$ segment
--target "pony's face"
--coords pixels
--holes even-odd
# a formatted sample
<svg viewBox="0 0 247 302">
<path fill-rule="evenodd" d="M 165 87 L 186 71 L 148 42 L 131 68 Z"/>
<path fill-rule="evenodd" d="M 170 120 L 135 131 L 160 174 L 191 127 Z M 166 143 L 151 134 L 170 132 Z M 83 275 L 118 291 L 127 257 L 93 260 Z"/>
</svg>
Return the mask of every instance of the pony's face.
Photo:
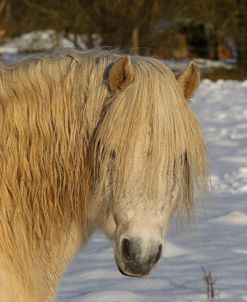
<svg viewBox="0 0 247 302">
<path fill-rule="evenodd" d="M 101 140 L 105 141 L 102 148 L 104 165 L 99 170 L 101 185 L 100 194 L 97 198 L 103 200 L 103 206 L 98 206 L 98 220 L 101 227 L 112 241 L 114 249 L 116 262 L 121 272 L 126 275 L 139 277 L 147 275 L 158 263 L 164 250 L 164 239 L 168 231 L 171 219 L 181 199 L 188 198 L 189 185 L 189 173 L 186 143 L 180 143 L 180 136 L 186 136 L 186 132 L 189 128 L 184 133 L 184 125 L 180 125 L 181 130 L 176 130 L 176 112 L 170 118 L 169 116 L 172 106 L 167 105 L 160 108 L 161 113 L 156 110 L 150 118 L 149 115 L 149 101 L 145 105 L 142 97 L 139 103 L 127 113 L 134 113 L 138 127 L 134 127 L 129 121 L 125 108 L 121 112 L 121 106 L 127 106 L 119 99 L 119 103 L 115 104 L 107 116 L 102 127 L 107 130 L 99 134 L 97 149 L 100 144 Z M 130 60 L 125 58 L 113 65 L 109 81 L 111 89 L 118 92 L 129 85 L 126 81 L 132 81 L 133 72 Z M 190 98 L 199 84 L 199 73 L 195 65 L 191 64 L 179 78 L 181 97 L 184 92 L 182 101 L 186 102 L 185 98 Z M 116 119 L 113 127 L 111 114 Z M 163 117 L 167 117 L 168 121 L 162 122 Z M 116 129 L 121 129 L 121 136 Z M 160 128 L 156 118 L 160 120 Z M 174 87 L 179 87 L 178 82 Z M 179 109 L 173 109 L 180 113 Z M 200 134 L 194 133 L 200 138 Z M 194 87 L 190 88 L 191 82 Z M 174 77 L 172 81 L 177 81 Z M 126 118 L 122 115 L 126 114 Z"/>
<path fill-rule="evenodd" d="M 146 150 L 148 138 L 142 132 L 137 141 L 136 147 L 133 154 L 133 159 L 127 181 L 121 189 L 121 194 L 115 199 L 113 190 L 115 186 L 111 186 L 110 179 L 107 186 L 105 199 L 106 207 L 100 214 L 101 227 L 112 241 L 114 249 L 116 262 L 121 273 L 131 276 L 145 276 L 158 264 L 164 249 L 164 239 L 168 231 L 172 215 L 177 206 L 179 194 L 179 186 L 181 186 L 181 180 L 174 170 L 174 178 L 167 180 L 167 176 L 163 172 L 162 167 L 157 167 L 155 179 L 151 179 L 152 175 L 149 175 L 146 162 L 149 158 Z M 117 161 L 118 153 L 114 149 L 114 159 L 110 155 L 109 166 L 109 176 L 111 179 L 111 174 L 118 173 L 115 161 Z M 152 183 L 155 191 L 155 197 L 146 187 L 146 182 Z"/>
</svg>

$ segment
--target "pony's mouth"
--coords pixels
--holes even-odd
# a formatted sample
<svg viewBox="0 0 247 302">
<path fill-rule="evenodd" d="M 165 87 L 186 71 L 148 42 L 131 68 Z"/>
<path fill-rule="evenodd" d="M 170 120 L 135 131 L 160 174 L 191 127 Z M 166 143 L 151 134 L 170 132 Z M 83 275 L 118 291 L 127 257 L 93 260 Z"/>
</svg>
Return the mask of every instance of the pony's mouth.
<svg viewBox="0 0 247 302">
<path fill-rule="evenodd" d="M 125 276 L 130 277 L 142 278 L 146 276 L 147 274 L 148 276 L 148 273 L 144 274 L 140 274 L 128 272 L 123 271 L 119 265 L 117 263 L 117 266 L 121 274 Z"/>
</svg>

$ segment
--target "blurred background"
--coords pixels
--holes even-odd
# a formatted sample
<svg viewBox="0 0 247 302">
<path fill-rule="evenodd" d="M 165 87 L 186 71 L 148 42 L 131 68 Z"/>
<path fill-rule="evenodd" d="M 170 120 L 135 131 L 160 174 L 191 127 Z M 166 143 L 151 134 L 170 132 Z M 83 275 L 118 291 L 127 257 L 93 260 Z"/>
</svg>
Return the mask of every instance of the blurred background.
<svg viewBox="0 0 247 302">
<path fill-rule="evenodd" d="M 28 53 L 38 52 L 59 47 L 75 47 L 83 49 L 101 46 L 115 48 L 135 54 L 148 55 L 164 59 L 173 70 L 180 70 L 186 65 L 188 60 L 193 59 L 199 63 L 204 75 L 211 78 L 227 78 L 242 79 L 247 78 L 247 0 L 118 0 L 0 0 L 0 56 L 2 60 L 9 61 L 19 58 Z"/>
</svg>

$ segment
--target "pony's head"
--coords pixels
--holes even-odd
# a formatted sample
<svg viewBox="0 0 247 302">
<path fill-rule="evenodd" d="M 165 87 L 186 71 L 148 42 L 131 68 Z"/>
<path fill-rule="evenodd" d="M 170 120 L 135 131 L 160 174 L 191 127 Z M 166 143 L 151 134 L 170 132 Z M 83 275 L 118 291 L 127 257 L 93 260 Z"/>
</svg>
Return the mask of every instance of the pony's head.
<svg viewBox="0 0 247 302">
<path fill-rule="evenodd" d="M 97 218 L 101 227 L 112 241 L 117 265 L 122 273 L 131 276 L 145 276 L 157 265 L 164 250 L 164 239 L 167 233 L 173 215 L 176 210 L 186 212 L 189 217 L 193 213 L 195 186 L 199 185 L 206 186 L 206 171 L 205 148 L 199 124 L 191 109 L 188 101 L 193 95 L 199 84 L 199 71 L 196 63 L 190 63 L 186 70 L 176 78 L 170 70 L 158 60 L 140 57 L 125 57 L 118 58 L 105 70 L 105 83 L 109 90 L 108 98 L 103 109 L 93 137 L 92 147 L 93 175 L 94 204 L 97 211 Z"/>
</svg>

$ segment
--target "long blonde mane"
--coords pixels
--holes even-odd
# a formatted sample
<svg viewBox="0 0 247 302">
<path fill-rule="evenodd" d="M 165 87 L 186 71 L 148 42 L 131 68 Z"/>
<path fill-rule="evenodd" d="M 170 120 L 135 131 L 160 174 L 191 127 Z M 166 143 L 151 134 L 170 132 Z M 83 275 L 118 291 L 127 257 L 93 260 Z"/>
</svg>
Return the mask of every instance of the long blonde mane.
<svg viewBox="0 0 247 302">
<path fill-rule="evenodd" d="M 178 84 L 172 72 L 163 64 L 156 59 L 134 56 L 130 58 L 134 68 L 134 82 L 125 90 L 113 95 L 104 106 L 101 117 L 93 137 L 92 152 L 94 165 L 94 175 L 99 175 L 98 186 L 98 195 L 103 196 L 102 192 L 105 188 L 105 183 L 109 177 L 109 164 L 111 152 L 117 153 L 113 164 L 118 173 L 111 175 L 110 184 L 112 188 L 111 192 L 113 201 L 118 202 L 125 184 L 128 180 L 132 167 L 133 156 L 141 129 L 148 129 L 148 149 L 146 153 L 146 160 L 142 162 L 142 167 L 144 178 L 143 189 L 148 195 L 150 199 L 155 201 L 156 197 L 157 177 L 160 167 L 165 168 L 163 172 L 167 179 L 167 185 L 163 184 L 168 195 L 174 180 L 179 179 L 178 175 L 182 175 L 180 203 L 178 207 L 179 214 L 185 214 L 190 218 L 193 214 L 195 200 L 197 196 L 203 197 L 207 189 L 208 180 L 207 175 L 206 152 L 201 130 L 199 123 L 191 109 L 190 104 L 186 101 Z"/>
<path fill-rule="evenodd" d="M 156 59 L 131 56 L 135 74 L 134 82 L 123 91 L 113 94 L 109 90 L 107 79 L 109 66 L 122 55 L 112 52 L 95 50 L 86 52 L 71 51 L 62 51 L 48 55 L 36 56 L 10 66 L 0 65 L 0 166 L 1 174 L 0 191 L 1 233 L 6 232 L 6 227 L 14 223 L 25 229 L 24 233 L 37 238 L 36 244 L 45 237 L 53 236 L 49 229 L 59 230 L 65 229 L 74 221 L 81 223 L 86 231 L 88 204 L 91 200 L 91 190 L 97 182 L 97 194 L 101 195 L 109 175 L 109 158 L 112 151 L 117 153 L 114 164 L 118 172 L 112 176 L 113 200 L 117 200 L 130 172 L 133 154 L 140 128 L 147 127 L 149 135 L 149 145 L 144 170 L 145 179 L 144 186 L 151 199 L 155 198 L 156 174 L 161 164 L 165 169 L 168 180 L 175 177 L 174 173 L 183 173 L 183 178 L 181 202 L 179 207 L 189 215 L 193 213 L 195 188 L 206 188 L 207 174 L 205 149 L 199 124 L 184 96 L 172 72 Z M 23 221 L 29 221 L 24 226 Z"/>
</svg>

